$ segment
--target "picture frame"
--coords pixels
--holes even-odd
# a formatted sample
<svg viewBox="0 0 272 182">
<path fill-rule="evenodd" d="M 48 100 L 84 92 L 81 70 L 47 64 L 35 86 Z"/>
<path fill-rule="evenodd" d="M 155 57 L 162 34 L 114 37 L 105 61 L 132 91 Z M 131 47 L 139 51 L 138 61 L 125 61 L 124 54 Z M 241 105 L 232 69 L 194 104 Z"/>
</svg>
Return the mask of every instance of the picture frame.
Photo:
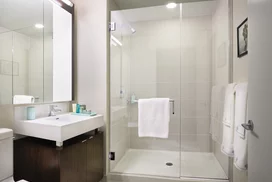
<svg viewBox="0 0 272 182">
<path fill-rule="evenodd" d="M 246 18 L 237 28 L 237 56 L 240 58 L 248 54 L 248 18 Z"/>
</svg>

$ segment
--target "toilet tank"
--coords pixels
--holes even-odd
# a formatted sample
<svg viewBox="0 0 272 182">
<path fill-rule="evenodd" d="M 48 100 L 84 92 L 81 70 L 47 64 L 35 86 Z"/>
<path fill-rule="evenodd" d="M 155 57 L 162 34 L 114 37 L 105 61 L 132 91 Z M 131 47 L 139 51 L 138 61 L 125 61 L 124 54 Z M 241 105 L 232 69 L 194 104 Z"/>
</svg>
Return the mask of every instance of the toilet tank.
<svg viewBox="0 0 272 182">
<path fill-rule="evenodd" d="M 13 174 L 13 132 L 11 129 L 1 128 L 0 129 L 0 181 L 7 178 L 12 176 Z"/>
</svg>

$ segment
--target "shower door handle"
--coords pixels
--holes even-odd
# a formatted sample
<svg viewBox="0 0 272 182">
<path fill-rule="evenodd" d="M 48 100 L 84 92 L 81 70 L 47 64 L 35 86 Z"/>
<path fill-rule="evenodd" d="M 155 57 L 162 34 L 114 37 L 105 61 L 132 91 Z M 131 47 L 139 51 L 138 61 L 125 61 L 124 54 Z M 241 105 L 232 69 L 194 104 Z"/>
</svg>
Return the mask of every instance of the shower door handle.
<svg viewBox="0 0 272 182">
<path fill-rule="evenodd" d="M 172 113 L 174 116 L 175 112 L 175 104 L 174 100 L 170 100 L 170 101 L 172 104 L 172 110 L 173 108 Z"/>
</svg>

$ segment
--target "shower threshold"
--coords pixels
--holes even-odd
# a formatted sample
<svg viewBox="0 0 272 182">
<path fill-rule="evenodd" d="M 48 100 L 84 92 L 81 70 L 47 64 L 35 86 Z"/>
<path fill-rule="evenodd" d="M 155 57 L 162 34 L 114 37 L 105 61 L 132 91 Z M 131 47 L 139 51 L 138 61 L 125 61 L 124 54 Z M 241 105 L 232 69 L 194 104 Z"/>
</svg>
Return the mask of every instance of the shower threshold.
<svg viewBox="0 0 272 182">
<path fill-rule="evenodd" d="M 188 152 L 163 151 L 157 150 L 143 150 L 129 149 L 122 158 L 111 171 L 113 172 L 114 176 L 133 177 L 143 177 L 143 176 L 157 179 L 157 177 L 162 178 L 169 178 L 174 179 L 180 181 L 195 181 L 199 182 L 204 181 L 214 182 L 218 182 L 229 181 L 224 171 L 215 157 L 212 153 Z"/>
<path fill-rule="evenodd" d="M 190 178 L 182 177 L 178 178 L 170 177 L 164 177 L 154 176 L 142 175 L 126 174 L 122 174 L 114 173 L 114 172 L 109 174 L 100 182 L 229 182 L 229 180 L 227 179 L 213 179 L 195 178 Z"/>
</svg>

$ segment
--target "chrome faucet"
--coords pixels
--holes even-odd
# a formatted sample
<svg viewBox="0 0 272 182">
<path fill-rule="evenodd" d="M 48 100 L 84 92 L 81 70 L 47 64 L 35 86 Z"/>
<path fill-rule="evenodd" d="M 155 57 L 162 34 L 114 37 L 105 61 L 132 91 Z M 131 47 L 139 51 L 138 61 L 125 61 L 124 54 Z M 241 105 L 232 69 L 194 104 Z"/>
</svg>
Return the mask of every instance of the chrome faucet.
<svg viewBox="0 0 272 182">
<path fill-rule="evenodd" d="M 59 108 L 56 108 L 59 106 L 55 105 L 50 105 L 49 107 L 50 109 L 49 116 L 56 116 L 57 111 L 58 112 L 60 112 L 63 111 Z"/>
</svg>

